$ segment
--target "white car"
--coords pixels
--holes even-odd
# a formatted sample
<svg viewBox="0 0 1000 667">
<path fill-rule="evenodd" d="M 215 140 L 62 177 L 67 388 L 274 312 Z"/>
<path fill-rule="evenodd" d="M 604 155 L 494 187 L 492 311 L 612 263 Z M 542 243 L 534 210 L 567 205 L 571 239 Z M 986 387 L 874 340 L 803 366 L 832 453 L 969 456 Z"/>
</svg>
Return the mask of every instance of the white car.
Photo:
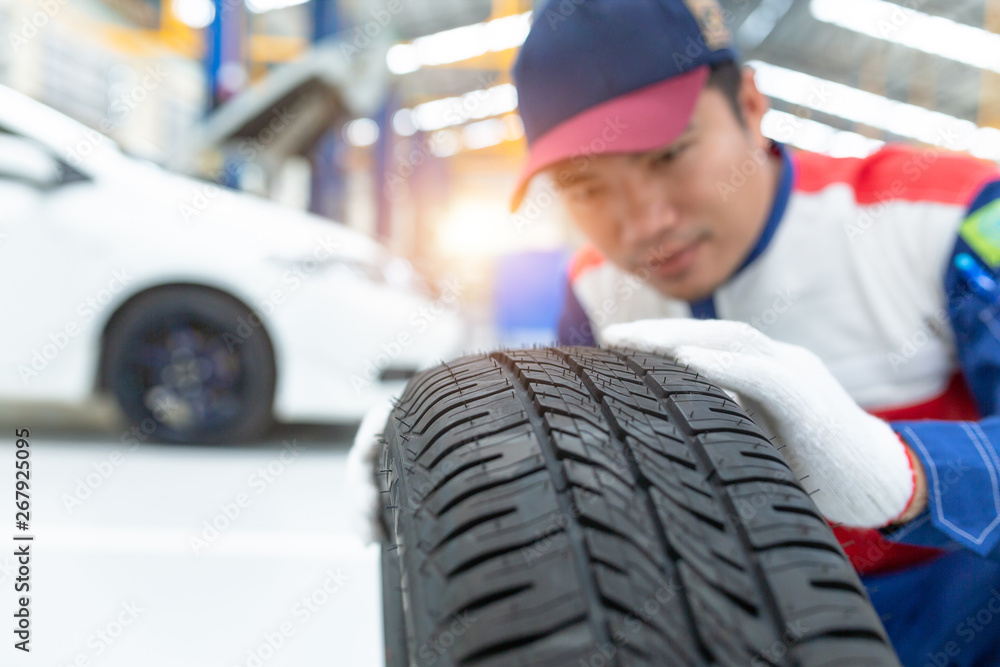
<svg viewBox="0 0 1000 667">
<path fill-rule="evenodd" d="M 323 422 L 358 419 L 375 401 L 397 392 L 415 371 L 456 355 L 467 333 L 457 310 L 459 284 L 432 293 L 404 259 L 394 258 L 367 236 L 324 219 L 166 171 L 123 154 L 111 140 L 25 96 L 0 86 L 0 399 L 83 403 L 95 392 L 111 391 L 135 429 L 150 437 L 171 441 L 198 442 L 251 439 L 262 434 L 273 420 Z"/>
</svg>

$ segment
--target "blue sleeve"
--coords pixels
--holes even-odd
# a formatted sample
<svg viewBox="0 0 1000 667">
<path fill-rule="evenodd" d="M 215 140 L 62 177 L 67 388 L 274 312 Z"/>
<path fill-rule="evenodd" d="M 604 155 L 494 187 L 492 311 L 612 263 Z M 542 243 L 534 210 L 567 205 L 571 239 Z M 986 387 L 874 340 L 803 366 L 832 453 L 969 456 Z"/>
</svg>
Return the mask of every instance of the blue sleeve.
<svg viewBox="0 0 1000 667">
<path fill-rule="evenodd" d="M 596 342 L 591 323 L 575 294 L 572 284 L 568 282 L 565 292 L 563 308 L 559 319 L 557 331 L 557 340 L 560 345 L 595 346 Z"/>
<path fill-rule="evenodd" d="M 927 476 L 929 502 L 927 511 L 915 520 L 886 535 L 891 539 L 912 544 L 949 548 L 965 547 L 981 555 L 1000 559 L 1000 387 L 1000 288 L 997 284 L 1000 261 L 1000 180 L 984 186 L 971 205 L 950 258 L 945 281 L 948 314 L 955 337 L 958 359 L 965 379 L 983 418 L 980 422 L 938 421 L 898 421 L 891 424 L 921 461 Z"/>
</svg>

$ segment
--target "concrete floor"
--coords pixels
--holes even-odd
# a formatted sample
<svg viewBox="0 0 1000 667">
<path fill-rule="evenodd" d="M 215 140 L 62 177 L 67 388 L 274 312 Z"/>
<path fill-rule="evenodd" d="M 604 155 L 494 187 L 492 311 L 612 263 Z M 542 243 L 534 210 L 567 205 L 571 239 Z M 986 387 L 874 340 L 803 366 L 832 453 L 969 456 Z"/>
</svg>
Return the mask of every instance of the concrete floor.
<svg viewBox="0 0 1000 667">
<path fill-rule="evenodd" d="M 0 413 L 0 516 L 8 517 L 0 538 L 0 608 L 7 619 L 15 607 L 14 514 L 14 427 L 30 427 L 32 484 L 31 656 L 15 651 L 9 629 L 0 664 L 26 664 L 53 667 L 284 667 L 377 666 L 382 664 L 381 596 L 377 547 L 365 547 L 350 532 L 342 507 L 341 479 L 354 427 L 279 427 L 265 443 L 252 446 L 200 447 L 143 443 L 134 448 L 122 443 L 120 426 L 77 415 L 68 418 L 43 410 Z"/>
</svg>

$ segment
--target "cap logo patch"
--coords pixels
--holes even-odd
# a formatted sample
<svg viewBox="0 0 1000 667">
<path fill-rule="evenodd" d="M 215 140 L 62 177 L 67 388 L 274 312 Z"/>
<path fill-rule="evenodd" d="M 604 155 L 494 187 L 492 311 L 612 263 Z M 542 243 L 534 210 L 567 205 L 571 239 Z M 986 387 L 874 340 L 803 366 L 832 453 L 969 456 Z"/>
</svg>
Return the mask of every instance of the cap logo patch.
<svg viewBox="0 0 1000 667">
<path fill-rule="evenodd" d="M 731 43 L 731 34 L 725 22 L 723 11 L 715 0 L 683 0 L 698 24 L 706 45 L 712 50 L 723 49 Z"/>
</svg>

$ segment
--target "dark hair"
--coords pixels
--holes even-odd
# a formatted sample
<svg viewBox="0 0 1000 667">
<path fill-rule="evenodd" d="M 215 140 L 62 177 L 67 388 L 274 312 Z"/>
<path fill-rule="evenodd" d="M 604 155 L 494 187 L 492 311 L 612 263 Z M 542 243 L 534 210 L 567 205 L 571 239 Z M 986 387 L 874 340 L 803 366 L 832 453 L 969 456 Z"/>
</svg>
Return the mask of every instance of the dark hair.
<svg viewBox="0 0 1000 667">
<path fill-rule="evenodd" d="M 739 100 L 742 78 L 742 69 L 735 61 L 726 61 L 711 65 L 709 78 L 706 83 L 706 87 L 711 87 L 720 91 L 725 97 L 729 103 L 739 123 L 745 127 L 745 122 L 740 109 Z"/>
</svg>

